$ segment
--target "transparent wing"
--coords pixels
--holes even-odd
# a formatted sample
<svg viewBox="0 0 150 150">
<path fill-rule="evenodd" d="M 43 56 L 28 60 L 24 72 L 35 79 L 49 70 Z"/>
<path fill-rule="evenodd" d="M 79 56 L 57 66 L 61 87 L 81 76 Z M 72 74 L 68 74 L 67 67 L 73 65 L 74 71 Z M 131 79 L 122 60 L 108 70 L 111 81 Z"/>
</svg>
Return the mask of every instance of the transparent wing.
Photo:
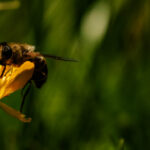
<svg viewBox="0 0 150 150">
<path fill-rule="evenodd" d="M 67 58 L 65 58 L 53 55 L 49 54 L 41 54 L 45 57 L 50 58 L 57 60 L 68 61 L 74 62 L 78 62 L 78 60 Z"/>
</svg>

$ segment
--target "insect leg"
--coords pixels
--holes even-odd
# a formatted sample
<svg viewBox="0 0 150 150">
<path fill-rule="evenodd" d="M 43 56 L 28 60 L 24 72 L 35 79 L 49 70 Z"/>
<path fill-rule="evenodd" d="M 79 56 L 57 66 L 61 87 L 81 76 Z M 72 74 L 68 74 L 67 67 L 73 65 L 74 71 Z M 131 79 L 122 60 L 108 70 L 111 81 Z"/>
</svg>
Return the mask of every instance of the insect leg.
<svg viewBox="0 0 150 150">
<path fill-rule="evenodd" d="M 13 70 L 13 69 L 12 65 L 9 69 L 8 71 L 7 69 L 7 71 L 4 76 L 5 76 L 9 73 L 12 74 Z"/>
<path fill-rule="evenodd" d="M 6 69 L 6 65 L 5 64 L 1 75 L 0 78 L 2 78 Z"/>
<path fill-rule="evenodd" d="M 29 81 L 24 87 L 24 88 L 23 88 L 21 93 L 23 97 L 22 96 L 22 101 L 20 107 L 20 112 L 24 111 L 23 110 L 23 108 L 25 101 L 25 99 L 30 90 L 32 82 L 31 84 L 31 81 Z M 24 94 L 23 93 L 24 90 L 27 85 L 28 85 L 29 83 L 29 85 L 26 90 Z"/>
</svg>

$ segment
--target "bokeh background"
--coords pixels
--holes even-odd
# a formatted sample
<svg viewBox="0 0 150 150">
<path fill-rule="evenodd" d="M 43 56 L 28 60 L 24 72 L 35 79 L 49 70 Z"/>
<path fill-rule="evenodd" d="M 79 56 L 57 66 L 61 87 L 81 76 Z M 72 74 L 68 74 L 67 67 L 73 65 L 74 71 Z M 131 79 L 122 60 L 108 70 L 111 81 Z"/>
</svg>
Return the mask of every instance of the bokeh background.
<svg viewBox="0 0 150 150">
<path fill-rule="evenodd" d="M 38 51 L 59 56 L 77 59 L 78 63 L 58 61 L 47 59 L 49 73 L 47 81 L 41 89 L 38 89 L 33 85 L 29 95 L 28 95 L 24 109 L 24 113 L 32 117 L 33 121 L 29 124 L 25 124 L 13 118 L 0 110 L 0 150 L 34 150 L 114 150 L 142 150 L 150 148 L 150 0 L 28 0 L 12 1 L 0 0 L 0 41 L 28 43 L 36 46 Z M 20 90 L 1 100 L 16 109 L 19 109 L 21 101 Z"/>
</svg>

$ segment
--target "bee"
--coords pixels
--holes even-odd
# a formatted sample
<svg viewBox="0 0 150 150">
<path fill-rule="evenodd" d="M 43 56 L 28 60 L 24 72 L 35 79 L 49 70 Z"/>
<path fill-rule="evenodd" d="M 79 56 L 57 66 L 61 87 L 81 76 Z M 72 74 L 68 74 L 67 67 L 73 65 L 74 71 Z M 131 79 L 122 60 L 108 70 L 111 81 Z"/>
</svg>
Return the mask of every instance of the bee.
<svg viewBox="0 0 150 150">
<path fill-rule="evenodd" d="M 22 102 L 20 108 L 20 112 L 22 112 L 23 107 L 25 99 L 25 98 L 27 95 L 31 86 L 31 82 L 32 80 L 35 84 L 37 88 L 41 88 L 44 83 L 45 83 L 47 79 L 48 71 L 47 65 L 45 57 L 46 57 L 58 60 L 69 61 L 76 62 L 76 60 L 70 59 L 68 59 L 52 55 L 46 54 L 40 54 L 39 52 L 33 51 L 35 50 L 35 46 L 27 44 L 15 43 L 11 43 L 3 42 L 1 43 L 0 44 L 0 66 L 1 64 L 3 66 L 3 70 L 0 76 L 1 78 L 3 77 L 5 72 L 6 66 L 11 66 L 13 69 L 13 66 L 19 67 L 21 65 L 25 62 L 28 61 L 34 63 L 34 70 L 33 74 L 31 78 L 26 84 L 24 87 L 29 83 L 29 85 L 24 95 L 23 96 Z M 24 91 L 24 88 L 23 89 Z"/>
</svg>

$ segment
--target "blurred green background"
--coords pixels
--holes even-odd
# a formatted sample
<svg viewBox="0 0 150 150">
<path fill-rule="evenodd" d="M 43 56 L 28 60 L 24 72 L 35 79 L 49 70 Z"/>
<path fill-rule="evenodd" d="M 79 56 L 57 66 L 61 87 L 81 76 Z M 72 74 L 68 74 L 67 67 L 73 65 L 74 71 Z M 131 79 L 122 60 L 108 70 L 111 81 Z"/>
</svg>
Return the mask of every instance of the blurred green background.
<svg viewBox="0 0 150 150">
<path fill-rule="evenodd" d="M 0 110 L 0 149 L 5 150 L 35 150 L 109 150 L 140 150 L 149 149 L 150 145 L 150 47 L 150 0 L 28 0 L 12 1 L 0 0 L 0 41 L 28 43 L 36 45 L 37 51 L 80 60 L 78 63 L 58 61 L 47 59 L 47 63 L 49 71 L 48 80 L 40 90 L 33 86 L 27 98 L 24 109 L 24 113 L 33 118 L 32 124 L 24 124 L 13 118 Z M 18 110 L 21 102 L 21 97 L 20 90 L 1 100 Z"/>
</svg>

